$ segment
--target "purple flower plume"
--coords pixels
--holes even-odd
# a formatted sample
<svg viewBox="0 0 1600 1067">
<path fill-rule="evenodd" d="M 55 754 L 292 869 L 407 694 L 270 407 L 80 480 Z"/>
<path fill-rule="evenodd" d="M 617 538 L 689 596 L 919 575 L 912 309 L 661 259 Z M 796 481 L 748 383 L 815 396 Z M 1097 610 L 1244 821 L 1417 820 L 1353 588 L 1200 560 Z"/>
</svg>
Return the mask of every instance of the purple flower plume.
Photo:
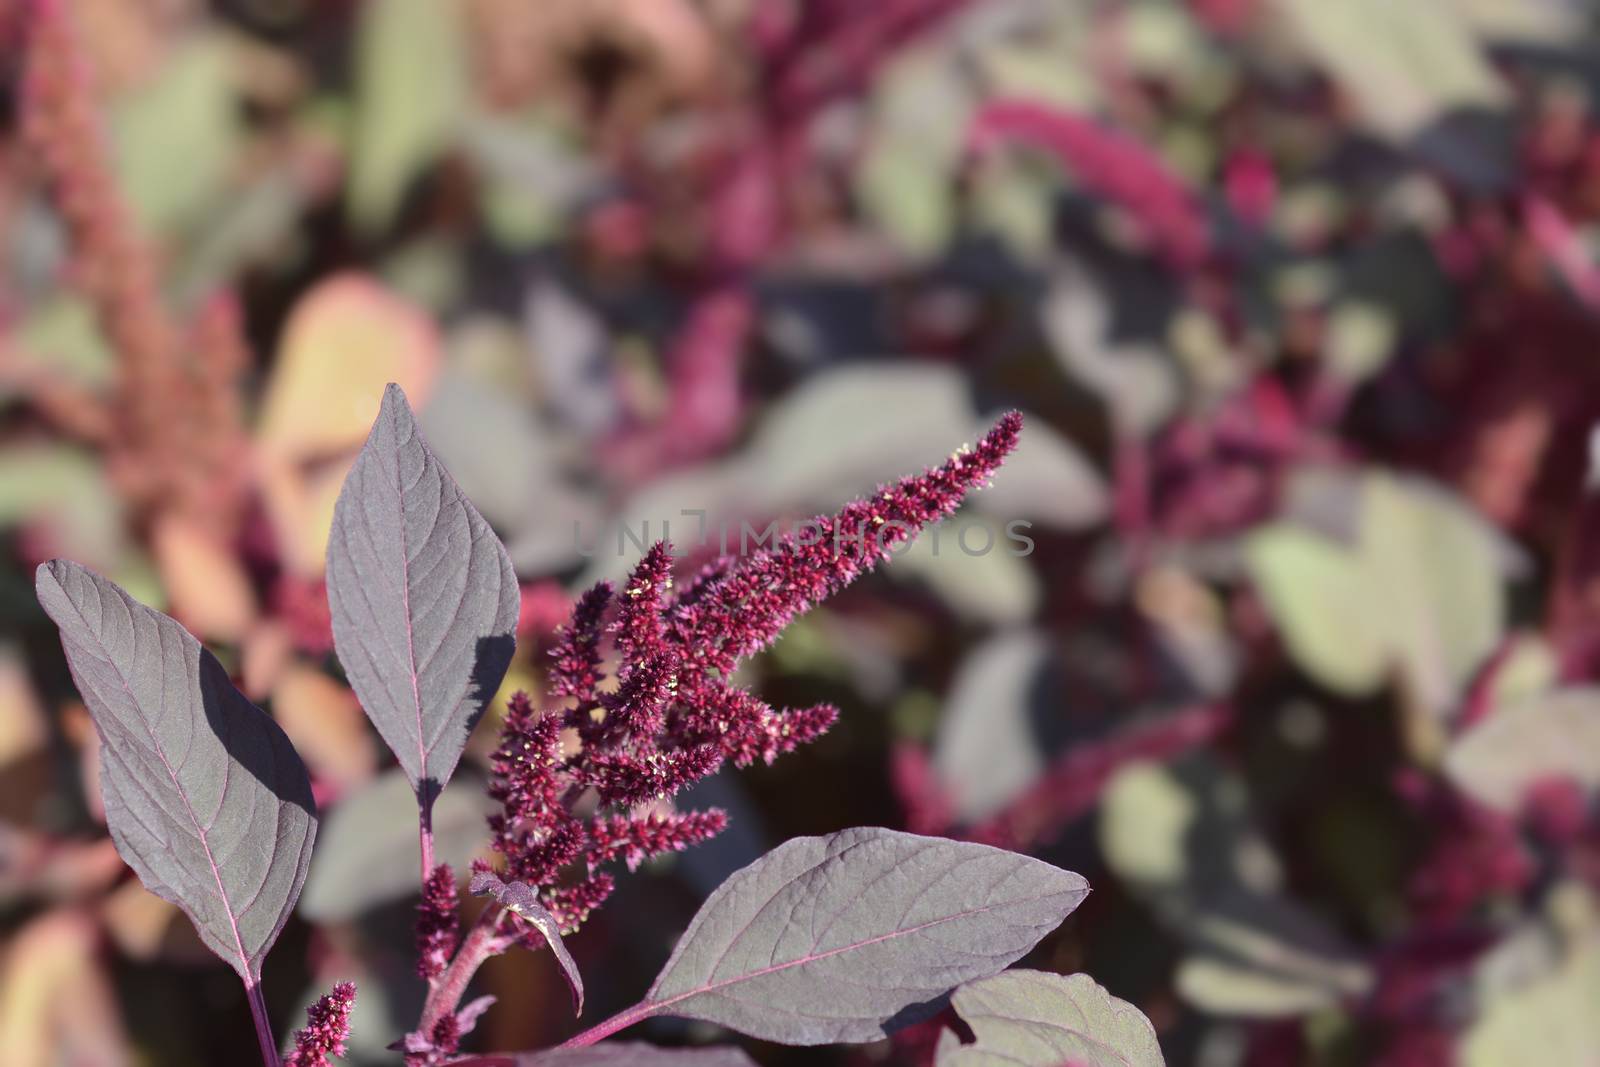
<svg viewBox="0 0 1600 1067">
<path fill-rule="evenodd" d="M 958 451 L 943 464 L 851 503 L 833 516 L 819 516 L 751 557 L 721 559 L 674 593 L 671 546 L 662 541 L 648 551 L 619 590 L 603 582 L 580 598 L 554 649 L 549 692 L 568 706 L 542 714 L 522 692 L 512 697 L 493 762 L 492 797 L 501 807 L 488 821 L 507 878 L 539 888 L 542 902 L 570 932 L 612 892 L 613 877 L 600 868 L 619 859 L 632 869 L 651 857 L 688 848 L 721 832 L 727 821 L 722 811 L 675 812 L 670 798 L 730 760 L 739 766 L 767 762 L 826 733 L 839 714 L 833 706 L 777 709 L 731 682 L 738 663 L 771 645 L 790 621 L 878 564 L 927 526 L 952 514 L 969 491 L 985 485 L 1017 442 L 1022 417 L 1014 412 L 1004 416 L 974 449 Z M 524 943 L 541 947 L 541 934 L 528 929 Z M 608 648 L 614 684 L 605 688 Z"/>
</svg>

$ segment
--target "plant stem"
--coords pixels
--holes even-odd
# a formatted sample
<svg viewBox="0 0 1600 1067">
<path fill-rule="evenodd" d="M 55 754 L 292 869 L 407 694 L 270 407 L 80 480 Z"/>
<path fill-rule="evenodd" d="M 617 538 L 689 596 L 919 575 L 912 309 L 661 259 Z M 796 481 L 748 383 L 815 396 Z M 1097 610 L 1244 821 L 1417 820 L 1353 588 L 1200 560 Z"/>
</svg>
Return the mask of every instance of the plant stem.
<svg viewBox="0 0 1600 1067">
<path fill-rule="evenodd" d="M 434 867 L 432 819 L 431 814 L 432 803 L 427 803 L 420 808 L 419 823 L 419 840 L 421 861 L 421 882 L 425 887 Z"/>
<path fill-rule="evenodd" d="M 651 1017 L 661 1006 L 647 1002 L 641 1002 L 568 1039 L 557 1047 L 564 1048 L 577 1048 L 594 1044 L 619 1031 Z"/>
<path fill-rule="evenodd" d="M 497 905 L 485 909 L 464 940 L 451 963 L 429 991 L 417 1029 L 423 1035 L 429 1034 L 440 1019 L 455 1011 L 471 980 L 482 963 L 505 948 L 504 939 L 496 932 L 500 915 L 505 912 Z"/>
<path fill-rule="evenodd" d="M 280 1062 L 270 1023 L 267 1014 L 259 979 L 246 980 L 245 986 L 252 1017 L 258 1039 L 264 1067 L 280 1067 Z"/>
</svg>

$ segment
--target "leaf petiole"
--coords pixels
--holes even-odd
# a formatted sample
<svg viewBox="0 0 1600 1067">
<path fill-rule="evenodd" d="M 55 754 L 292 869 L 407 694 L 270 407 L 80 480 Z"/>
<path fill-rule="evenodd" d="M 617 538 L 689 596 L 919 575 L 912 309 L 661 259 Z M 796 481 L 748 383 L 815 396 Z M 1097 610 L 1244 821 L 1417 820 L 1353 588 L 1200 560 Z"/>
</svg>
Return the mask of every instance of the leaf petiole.
<svg viewBox="0 0 1600 1067">
<path fill-rule="evenodd" d="M 562 1048 L 579 1048 L 594 1044 L 618 1032 L 653 1016 L 662 1008 L 662 1004 L 643 1001 L 621 1012 L 570 1038 L 557 1047 Z"/>
<path fill-rule="evenodd" d="M 254 1026 L 258 1040 L 264 1067 L 280 1067 L 280 1061 L 265 1005 L 259 979 L 246 981 L 245 987 Z"/>
</svg>

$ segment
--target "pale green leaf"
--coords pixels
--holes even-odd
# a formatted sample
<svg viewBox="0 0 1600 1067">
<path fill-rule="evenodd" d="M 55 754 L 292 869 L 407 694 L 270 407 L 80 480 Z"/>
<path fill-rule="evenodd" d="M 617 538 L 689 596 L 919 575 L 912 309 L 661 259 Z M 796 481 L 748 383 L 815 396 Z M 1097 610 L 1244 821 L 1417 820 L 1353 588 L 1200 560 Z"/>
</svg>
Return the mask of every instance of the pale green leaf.
<svg viewBox="0 0 1600 1067">
<path fill-rule="evenodd" d="M 1584 0 L 1452 0 L 1464 19 L 1485 39 L 1496 42 L 1535 43 L 1562 45 L 1571 41 L 1572 35 L 1583 32 Z"/>
<path fill-rule="evenodd" d="M 1343 380 L 1351 382 L 1363 381 L 1381 370 L 1395 350 L 1398 327 L 1395 317 L 1383 308 L 1373 304 L 1361 302 L 1348 302 L 1337 307 L 1329 317 L 1324 343 L 1324 354 L 1328 367 Z"/>
<path fill-rule="evenodd" d="M 1341 693 L 1360 694 L 1376 689 L 1383 679 L 1386 662 L 1385 636 L 1381 629 L 1367 625 L 1370 609 L 1366 595 L 1369 587 L 1359 560 L 1315 533 L 1286 524 L 1270 526 L 1252 537 L 1246 546 L 1251 570 L 1295 659 L 1323 684 Z"/>
<path fill-rule="evenodd" d="M 110 384 L 115 370 L 115 356 L 100 326 L 96 313 L 86 300 L 73 295 L 57 294 L 22 320 L 15 336 L 16 363 L 28 373 L 57 375 L 82 384 L 98 387 Z"/>
<path fill-rule="evenodd" d="M 0 452 L 0 529 L 27 526 L 42 532 L 54 549 L 124 577 L 120 569 L 126 550 L 119 498 L 108 481 L 103 466 L 89 454 L 70 447 L 44 444 L 17 444 Z"/>
<path fill-rule="evenodd" d="M 1571 779 L 1590 790 L 1600 789 L 1600 687 L 1584 686 L 1554 692 L 1500 708 L 1470 729 L 1448 751 L 1445 763 L 1448 774 L 1460 787 L 1485 804 L 1508 813 L 1517 810 L 1530 788 L 1544 779 Z"/>
<path fill-rule="evenodd" d="M 973 426 L 975 418 L 964 377 L 949 368 L 915 364 L 882 362 L 856 365 L 812 377 L 767 413 L 745 458 L 745 476 L 755 497 L 756 510 L 777 511 L 786 506 L 829 511 L 880 483 L 944 459 L 951 445 L 951 427 Z"/>
<path fill-rule="evenodd" d="M 287 166 L 265 174 L 219 204 L 207 218 L 174 271 L 173 292 L 181 303 L 189 305 L 237 278 L 249 266 L 289 242 L 308 200 L 308 188 Z"/>
<path fill-rule="evenodd" d="M 356 100 L 347 206 L 353 224 L 368 232 L 380 230 L 390 222 L 410 181 L 458 135 L 468 96 L 464 37 L 457 5 L 436 0 L 383 0 L 362 5 L 356 45 Z"/>
<path fill-rule="evenodd" d="M 1367 127 L 1396 140 L 1408 138 L 1451 109 L 1463 107 L 1499 107 L 1506 101 L 1506 90 L 1455 0 L 1408 0 L 1402 4 L 1384 0 L 1273 0 L 1272 7 L 1282 16 L 1310 55 L 1354 101 Z"/>
<path fill-rule="evenodd" d="M 1484 524 L 1439 488 L 1373 473 L 1359 483 L 1354 545 L 1345 545 L 1291 522 L 1269 525 L 1246 542 L 1247 564 L 1297 662 L 1322 684 L 1353 697 L 1373 692 L 1392 671 L 1398 672 L 1424 706 L 1439 712 L 1455 701 L 1465 680 L 1498 641 L 1506 609 L 1497 544 Z"/>
<path fill-rule="evenodd" d="M 1600 1043 L 1600 955 L 1600 942 L 1591 937 L 1573 951 L 1556 971 L 1520 989 L 1508 990 L 1489 1002 L 1482 1016 L 1468 1029 L 1459 1048 L 1462 1067 L 1517 1067 L 1536 1064 L 1540 1067 L 1593 1067 Z"/>
<path fill-rule="evenodd" d="M 1178 404 L 1180 392 L 1174 364 L 1151 346 L 1135 343 L 1116 343 L 1111 338 L 1111 304 L 1083 269 L 1062 265 L 1041 308 L 1041 326 L 1062 371 L 1103 398 L 1119 433 L 1147 435 L 1166 421 Z"/>
<path fill-rule="evenodd" d="M 1146 887 L 1170 887 L 1180 883 L 1187 870 L 1183 841 L 1199 813 L 1193 795 L 1157 764 L 1135 763 L 1123 769 L 1113 779 L 1104 795 L 1099 826 L 1100 847 L 1110 866 L 1122 878 Z"/>
<path fill-rule="evenodd" d="M 218 35 L 202 35 L 182 43 L 154 81 L 114 100 L 110 116 L 115 165 L 121 188 L 142 228 L 160 234 L 178 233 L 197 221 L 221 192 L 240 140 L 240 117 L 233 61 L 227 42 Z"/>
<path fill-rule="evenodd" d="M 1002 238 L 1014 255 L 1024 262 L 1042 261 L 1054 251 L 1055 225 L 1059 177 L 1023 153 L 995 153 L 981 160 L 974 178 L 970 211 L 976 228 L 992 230 Z"/>
<path fill-rule="evenodd" d="M 933 56 L 915 56 L 897 63 L 883 79 L 873 99 L 874 127 L 866 152 L 855 172 L 855 190 L 865 212 L 909 253 L 925 256 L 935 254 L 950 238 L 955 224 L 951 173 L 959 157 L 972 104 L 971 95 L 950 65 Z"/>
<path fill-rule="evenodd" d="M 1187 1002 L 1209 1013 L 1265 1019 L 1300 1016 L 1337 1003 L 1341 995 L 1334 989 L 1210 957 L 1198 956 L 1182 961 L 1174 978 L 1178 991 Z"/>
</svg>

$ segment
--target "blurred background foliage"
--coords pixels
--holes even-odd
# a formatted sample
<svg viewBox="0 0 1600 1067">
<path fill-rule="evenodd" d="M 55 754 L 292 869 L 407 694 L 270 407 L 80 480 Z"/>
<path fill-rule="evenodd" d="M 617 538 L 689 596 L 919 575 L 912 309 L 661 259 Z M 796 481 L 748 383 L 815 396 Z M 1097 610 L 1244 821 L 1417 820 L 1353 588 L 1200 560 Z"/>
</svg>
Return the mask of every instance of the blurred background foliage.
<svg viewBox="0 0 1600 1067">
<path fill-rule="evenodd" d="M 718 776 L 685 801 L 726 806 L 734 826 L 713 844 L 642 871 L 574 942 L 597 1014 L 633 1002 L 708 889 L 783 837 L 871 823 L 1000 843 L 1082 871 L 1096 892 L 1030 965 L 1088 972 L 1151 1015 L 1173 1065 L 1592 1066 L 1600 1056 L 1600 524 L 1587 453 L 1600 402 L 1600 35 L 1579 0 L 0 0 L 0 1056 L 17 1066 L 246 1063 L 253 1049 L 243 996 L 178 913 L 133 881 L 106 839 L 94 778 L 96 740 L 31 586 L 36 562 L 60 554 L 90 564 L 194 629 L 287 730 L 312 770 L 324 820 L 311 882 L 266 975 L 273 1018 L 286 1033 L 313 992 L 348 977 L 361 983 L 351 1063 L 380 1063 L 421 1002 L 409 948 L 415 848 L 409 801 L 332 659 L 321 567 L 333 501 L 388 380 L 404 385 L 447 466 L 508 544 L 524 585 L 521 649 L 506 686 L 538 691 L 548 639 L 583 583 L 620 573 L 664 528 L 696 560 L 772 520 L 794 521 L 941 458 L 1004 407 L 1029 415 L 1020 453 L 949 529 L 795 625 L 749 680 L 775 703 L 838 702 L 834 733 L 773 767 Z M 575 1028 L 549 960 L 521 953 L 492 962 L 480 984 L 501 999 L 474 1036 L 483 1048 L 532 1048 Z M 444 857 L 462 864 L 480 848 L 490 716 L 435 818 Z M 918 1030 L 861 1050 L 752 1050 L 764 1063 L 925 1063 L 932 1033 Z M 670 1043 L 713 1035 L 662 1021 L 651 1036 Z"/>
</svg>

